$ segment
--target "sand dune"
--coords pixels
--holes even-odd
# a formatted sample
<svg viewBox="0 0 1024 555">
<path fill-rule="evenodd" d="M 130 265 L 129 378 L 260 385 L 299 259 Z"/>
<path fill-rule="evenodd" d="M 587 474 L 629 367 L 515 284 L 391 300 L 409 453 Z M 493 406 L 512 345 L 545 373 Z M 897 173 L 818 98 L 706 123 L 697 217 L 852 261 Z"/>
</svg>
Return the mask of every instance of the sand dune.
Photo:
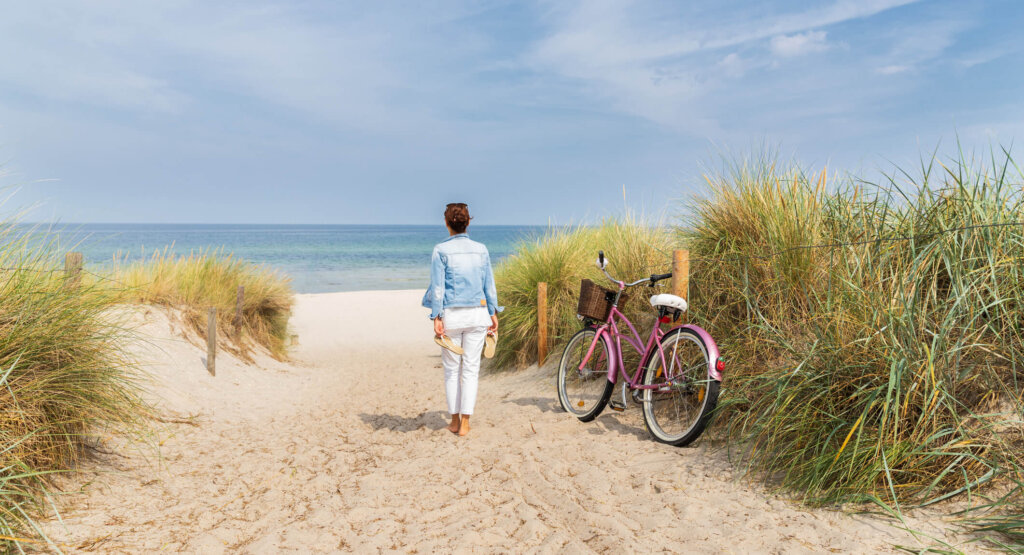
<svg viewBox="0 0 1024 555">
<path fill-rule="evenodd" d="M 150 339 L 134 347 L 151 372 L 167 423 L 157 425 L 150 443 L 141 447 L 112 436 L 82 476 L 67 486 L 84 490 L 62 499 L 63 523 L 51 519 L 47 532 L 71 552 L 313 552 L 397 550 L 407 552 L 685 552 L 689 553 L 874 552 L 930 544 L 875 518 L 802 508 L 737 478 L 725 455 L 705 444 L 683 450 L 651 442 L 635 409 L 584 424 L 558 411 L 550 368 L 489 375 L 483 379 L 472 435 L 461 439 L 447 432 L 440 358 L 424 311 L 418 307 L 419 291 L 345 293 L 299 296 L 293 324 L 301 340 L 291 364 L 260 358 L 248 366 L 224 354 L 218 358 L 218 375 L 210 378 L 203 365 L 203 349 L 187 340 L 165 312 L 140 310 L 141 332 Z M 910 523 L 914 528 L 955 542 L 935 515 L 919 512 Z"/>
</svg>

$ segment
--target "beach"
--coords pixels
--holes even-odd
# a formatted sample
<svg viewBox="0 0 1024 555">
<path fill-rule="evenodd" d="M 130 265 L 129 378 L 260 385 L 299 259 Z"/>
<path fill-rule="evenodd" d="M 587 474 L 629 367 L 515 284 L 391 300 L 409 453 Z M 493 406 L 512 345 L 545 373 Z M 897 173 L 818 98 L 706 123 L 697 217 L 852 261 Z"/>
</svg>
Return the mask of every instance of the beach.
<svg viewBox="0 0 1024 555">
<path fill-rule="evenodd" d="M 636 407 L 623 413 L 607 412 L 592 423 L 581 423 L 559 410 L 554 389 L 552 356 L 546 367 L 512 371 L 484 371 L 471 434 L 463 439 L 448 433 L 439 353 L 417 290 L 298 294 L 291 325 L 299 340 L 286 363 L 260 355 L 249 365 L 224 352 L 217 356 L 217 376 L 210 376 L 204 365 L 205 348 L 167 310 L 143 307 L 129 308 L 138 327 L 132 349 L 151 379 L 150 395 L 158 402 L 160 419 L 145 438 L 105 437 L 81 473 L 61 481 L 67 494 L 56 500 L 62 518 L 47 520 L 44 531 L 66 552 L 374 552 L 677 552 L 698 553 L 887 552 L 900 545 L 919 548 L 934 541 L 899 529 L 895 520 L 801 506 L 744 479 L 724 451 L 704 439 L 691 448 L 668 447 L 650 440 Z M 957 544 L 939 514 L 919 511 L 906 520 L 913 530 Z"/>
<path fill-rule="evenodd" d="M 258 2 L 56 2 L 7 2 L 0 23 L 0 187 L 5 188 L 0 216 L 0 555 L 39 553 L 1024 553 L 1024 172 L 1018 139 L 1024 134 L 1021 22 L 1024 2 L 878 1 L 733 2 L 358 2 L 262 0 Z M 450 404 L 477 401 L 468 426 L 447 411 L 454 352 L 487 344 L 478 389 Z M 497 345 L 476 328 L 500 325 Z"/>
</svg>

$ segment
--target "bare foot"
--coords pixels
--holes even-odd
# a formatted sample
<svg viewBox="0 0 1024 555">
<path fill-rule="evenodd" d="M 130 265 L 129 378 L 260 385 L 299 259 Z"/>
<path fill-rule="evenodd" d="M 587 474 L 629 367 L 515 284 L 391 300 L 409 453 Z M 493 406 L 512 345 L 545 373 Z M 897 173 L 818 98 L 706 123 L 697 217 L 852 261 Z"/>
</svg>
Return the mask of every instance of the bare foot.
<svg viewBox="0 0 1024 555">
<path fill-rule="evenodd" d="M 458 414 L 452 417 L 451 423 L 447 426 L 447 430 L 454 434 L 459 433 L 460 429 L 460 420 Z"/>
<path fill-rule="evenodd" d="M 462 415 L 461 422 L 457 432 L 459 436 L 465 436 L 469 433 L 470 429 L 469 420 L 469 415 Z"/>
</svg>

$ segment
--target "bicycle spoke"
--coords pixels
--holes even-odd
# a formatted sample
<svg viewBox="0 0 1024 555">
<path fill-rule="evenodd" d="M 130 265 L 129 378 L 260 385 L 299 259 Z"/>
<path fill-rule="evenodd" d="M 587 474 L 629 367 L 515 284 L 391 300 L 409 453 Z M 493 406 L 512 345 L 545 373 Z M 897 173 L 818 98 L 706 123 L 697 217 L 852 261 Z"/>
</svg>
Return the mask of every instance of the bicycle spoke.
<svg viewBox="0 0 1024 555">
<path fill-rule="evenodd" d="M 692 440 L 691 430 L 703 427 L 702 420 L 705 413 L 705 403 L 710 385 L 707 373 L 708 358 L 702 342 L 691 333 L 677 332 L 667 336 L 662 345 L 662 355 L 653 358 L 644 384 L 657 387 L 650 391 L 646 399 L 644 416 L 650 430 L 660 440 L 675 444 Z"/>
<path fill-rule="evenodd" d="M 586 358 L 594 342 L 595 332 L 590 329 L 574 336 L 567 347 L 560 365 L 559 394 L 564 409 L 580 417 L 589 414 L 602 399 L 607 385 L 608 355 L 604 342 L 599 342 L 594 348 L 589 359 Z"/>
</svg>

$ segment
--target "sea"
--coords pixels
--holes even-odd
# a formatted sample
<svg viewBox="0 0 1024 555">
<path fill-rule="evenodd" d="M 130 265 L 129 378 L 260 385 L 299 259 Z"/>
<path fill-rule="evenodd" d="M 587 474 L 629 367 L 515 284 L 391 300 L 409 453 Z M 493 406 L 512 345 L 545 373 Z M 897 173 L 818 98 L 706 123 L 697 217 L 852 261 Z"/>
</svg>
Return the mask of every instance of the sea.
<svg viewBox="0 0 1024 555">
<path fill-rule="evenodd" d="M 98 273 L 111 268 L 116 264 L 146 259 L 159 251 L 182 255 L 207 251 L 217 251 L 277 270 L 291 278 L 292 286 L 297 293 L 313 293 L 370 290 L 425 289 L 429 283 L 430 260 L 433 246 L 449 236 L 444 226 L 386 225 L 298 225 L 122 224 L 65 224 L 51 228 L 51 240 L 56 239 L 63 251 L 82 251 L 87 269 Z M 546 230 L 545 226 L 474 226 L 469 227 L 470 237 L 487 245 L 494 265 L 514 252 L 520 242 L 533 240 Z"/>
</svg>

